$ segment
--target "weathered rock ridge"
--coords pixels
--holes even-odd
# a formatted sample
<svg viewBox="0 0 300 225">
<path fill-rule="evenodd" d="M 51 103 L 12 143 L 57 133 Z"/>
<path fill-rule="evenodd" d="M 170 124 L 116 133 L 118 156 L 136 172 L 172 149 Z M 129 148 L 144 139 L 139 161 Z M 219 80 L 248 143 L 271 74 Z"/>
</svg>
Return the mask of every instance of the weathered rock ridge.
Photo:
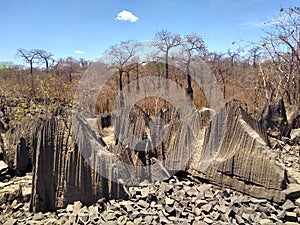
<svg viewBox="0 0 300 225">
<path fill-rule="evenodd" d="M 139 107 L 125 109 L 125 114 L 115 115 L 104 115 L 99 118 L 86 118 L 80 113 L 76 113 L 72 116 L 68 107 L 60 107 L 51 115 L 29 120 L 11 127 L 2 135 L 3 139 L 1 143 L 2 159 L 10 168 L 21 174 L 33 168 L 33 176 L 30 209 L 35 212 L 54 210 L 66 206 L 74 201 L 79 200 L 85 204 L 92 204 L 100 198 L 125 198 L 130 197 L 127 187 L 145 180 L 152 182 L 166 179 L 178 171 L 186 171 L 196 176 L 223 187 L 228 187 L 259 198 L 265 198 L 272 201 L 281 202 L 287 198 L 297 198 L 300 194 L 300 181 L 296 170 L 287 169 L 269 146 L 269 142 L 265 120 L 257 121 L 248 116 L 236 101 L 232 101 L 216 114 L 210 109 L 195 110 L 183 118 L 181 114 L 173 108 L 162 111 L 154 118 L 148 115 Z M 123 124 L 128 118 L 122 118 L 129 114 L 129 122 Z"/>
<path fill-rule="evenodd" d="M 95 131 L 91 129 L 87 121 L 78 115 L 75 124 L 58 117 L 54 117 L 44 122 L 42 126 L 37 129 L 35 135 L 35 148 L 33 163 L 33 182 L 31 204 L 32 211 L 43 211 L 54 210 L 58 207 L 62 207 L 76 200 L 80 200 L 85 204 L 90 204 L 101 198 L 126 198 L 126 194 L 120 184 L 113 182 L 111 177 L 119 171 L 112 171 L 114 168 L 114 158 L 112 153 L 107 150 L 105 144 Z M 101 164 L 96 162 L 101 160 Z"/>
<path fill-rule="evenodd" d="M 216 132 L 209 127 L 206 133 L 202 148 L 194 154 L 202 155 L 199 157 L 193 157 L 194 160 L 190 163 L 188 171 L 195 175 L 208 180 L 213 183 L 223 186 L 230 187 L 256 197 L 269 199 L 278 202 L 286 198 L 285 191 L 289 186 L 289 182 L 295 182 L 295 180 L 287 171 L 285 167 L 277 158 L 273 150 L 268 145 L 268 139 L 263 124 L 256 121 L 248 116 L 236 102 L 232 102 L 226 105 L 226 113 L 221 112 L 213 119 L 212 123 L 219 121 L 226 121 L 224 128 L 224 137 L 219 137 L 220 133 Z M 217 139 L 221 139 L 218 149 L 215 155 L 211 156 L 213 141 Z M 210 164 L 204 171 L 201 167 L 208 160 Z"/>
</svg>

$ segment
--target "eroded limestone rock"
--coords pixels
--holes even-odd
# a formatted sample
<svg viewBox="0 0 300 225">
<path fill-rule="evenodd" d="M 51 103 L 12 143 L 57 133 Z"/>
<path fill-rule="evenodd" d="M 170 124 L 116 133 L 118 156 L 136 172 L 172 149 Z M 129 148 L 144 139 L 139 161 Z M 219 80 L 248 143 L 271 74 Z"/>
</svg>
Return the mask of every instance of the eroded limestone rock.
<svg viewBox="0 0 300 225">
<path fill-rule="evenodd" d="M 91 204 L 101 197 L 110 198 L 118 198 L 127 197 L 121 185 L 113 182 L 113 176 L 117 176 L 118 171 L 112 171 L 114 162 L 112 153 L 106 150 L 105 144 L 95 131 L 91 129 L 87 121 L 79 115 L 73 122 L 61 118 L 57 116 L 47 120 L 37 129 L 34 135 L 34 140 L 33 181 L 31 204 L 31 210 L 35 212 L 54 210 L 58 207 L 62 207 L 78 199 L 85 204 Z"/>
<path fill-rule="evenodd" d="M 195 160 L 190 163 L 188 171 L 195 175 L 199 176 L 213 183 L 223 186 L 227 186 L 256 197 L 269 199 L 278 202 L 284 200 L 286 196 L 285 191 L 289 186 L 289 182 L 294 182 L 294 180 L 280 161 L 276 159 L 274 152 L 268 147 L 266 134 L 264 132 L 264 127 L 259 123 L 248 116 L 239 105 L 238 103 L 233 101 L 226 105 L 225 113 L 221 111 L 212 121 L 224 121 L 224 125 L 219 130 L 225 129 L 223 137 L 219 137 L 221 133 L 208 127 L 203 145 L 195 154 L 199 154 L 203 157 L 194 157 Z M 220 140 L 219 145 L 214 149 L 210 148 L 215 140 Z M 203 169 L 202 164 L 209 160 L 209 166 Z M 216 151 L 214 155 L 211 154 L 212 151 Z"/>
</svg>

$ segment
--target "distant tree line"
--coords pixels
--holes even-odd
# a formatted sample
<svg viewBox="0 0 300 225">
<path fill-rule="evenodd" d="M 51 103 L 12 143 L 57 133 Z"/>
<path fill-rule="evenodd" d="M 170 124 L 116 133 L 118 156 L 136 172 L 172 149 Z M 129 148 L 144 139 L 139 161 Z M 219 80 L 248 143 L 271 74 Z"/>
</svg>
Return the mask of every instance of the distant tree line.
<svg viewBox="0 0 300 225">
<path fill-rule="evenodd" d="M 209 51 L 201 35 L 193 33 L 182 36 L 164 29 L 156 32 L 151 43 L 157 51 L 148 56 L 149 62 L 141 62 L 137 54 L 140 43 L 131 40 L 109 47 L 105 54 L 108 60 L 108 65 L 117 72 L 117 83 L 120 92 L 124 86 L 124 81 L 130 83 L 132 79 L 137 80 L 145 67 L 151 67 L 156 74 L 168 78 L 174 77 L 174 71 L 170 71 L 170 62 L 174 63 L 175 59 L 180 61 L 185 77 L 185 87 L 187 95 L 194 99 L 194 92 L 190 67 L 194 59 L 200 59 L 209 65 L 219 82 L 226 100 L 233 98 L 241 100 L 249 110 L 255 113 L 264 105 L 272 101 L 282 98 L 289 104 L 300 104 L 300 7 L 293 7 L 286 9 L 281 9 L 275 20 L 269 22 L 263 36 L 259 42 L 251 42 L 247 41 L 239 42 L 234 41 L 228 51 L 223 53 Z M 91 62 L 81 59 L 77 60 L 71 57 L 55 60 L 52 53 L 39 49 L 28 50 L 19 48 L 16 55 L 22 59 L 28 64 L 28 68 L 17 66 L 12 63 L 4 62 L 0 63 L 0 75 L 7 83 L 10 77 L 17 77 L 17 83 L 21 84 L 28 73 L 31 77 L 30 92 L 33 96 L 36 90 L 37 76 L 50 74 L 54 77 L 59 77 L 70 85 L 75 86 L 81 75 Z M 171 51 L 177 47 L 176 55 Z M 43 68 L 33 66 L 44 64 Z M 120 95 L 120 105 L 124 104 Z M 158 58 L 161 63 L 154 63 Z M 106 106 L 110 100 L 106 99 Z"/>
</svg>

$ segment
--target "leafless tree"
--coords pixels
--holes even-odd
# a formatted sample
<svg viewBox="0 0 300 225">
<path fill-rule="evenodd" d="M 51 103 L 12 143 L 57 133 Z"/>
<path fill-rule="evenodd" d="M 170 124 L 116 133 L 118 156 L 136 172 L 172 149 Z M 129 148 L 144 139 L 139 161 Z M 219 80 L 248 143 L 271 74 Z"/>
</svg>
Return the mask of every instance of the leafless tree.
<svg viewBox="0 0 300 225">
<path fill-rule="evenodd" d="M 32 93 L 34 93 L 34 85 L 33 68 L 33 62 L 34 64 L 36 59 L 37 61 L 38 57 L 38 53 L 34 50 L 18 49 L 17 52 L 16 56 L 22 58 L 27 64 L 28 62 L 30 66 L 31 82 Z"/>
<path fill-rule="evenodd" d="M 221 80 L 223 87 L 223 92 L 224 98 L 226 95 L 226 81 L 225 76 L 228 75 L 229 71 L 229 67 L 227 65 L 225 58 L 224 59 L 225 53 L 210 52 L 209 54 L 208 52 L 206 59 L 209 63 L 211 66 L 213 73 L 220 76 L 221 77 L 217 77 Z"/>
<path fill-rule="evenodd" d="M 75 59 L 72 57 L 68 57 L 65 59 L 60 58 L 57 62 L 55 66 L 54 66 L 56 70 L 56 75 L 58 76 L 62 76 L 62 74 L 66 74 L 68 77 L 70 83 L 72 83 L 73 79 L 73 73 L 79 69 L 80 67 L 80 62 Z"/>
<path fill-rule="evenodd" d="M 170 32 L 164 29 L 160 31 L 156 31 L 155 36 L 153 41 L 153 45 L 159 48 L 165 55 L 165 73 L 167 80 L 169 76 L 169 58 L 170 50 L 175 47 L 179 46 L 182 42 L 182 39 L 179 34 L 173 34 Z"/>
<path fill-rule="evenodd" d="M 187 84 L 187 88 L 186 92 L 190 97 L 192 101 L 193 99 L 193 93 L 191 77 L 190 70 L 190 65 L 195 54 L 201 58 L 203 59 L 207 54 L 207 48 L 202 37 L 201 36 L 194 33 L 192 33 L 184 36 L 184 40 L 182 42 L 183 49 L 181 55 L 180 59 L 184 60 L 186 68 Z"/>
<path fill-rule="evenodd" d="M 255 68 L 257 67 L 259 59 L 262 53 L 261 51 L 261 47 L 259 46 L 256 46 L 252 47 L 249 51 L 250 57 L 252 62 L 252 66 Z"/>
<path fill-rule="evenodd" d="M 36 49 L 34 50 L 32 50 L 36 53 L 37 57 L 45 62 L 46 71 L 48 74 L 49 70 L 49 61 L 52 60 L 53 54 L 45 51 L 46 50 Z"/>
<path fill-rule="evenodd" d="M 238 50 L 233 51 L 229 49 L 227 52 L 227 55 L 230 57 L 231 65 L 233 68 L 235 60 L 237 59 L 242 51 L 242 49 L 240 48 L 236 49 Z"/>
<path fill-rule="evenodd" d="M 300 30 L 300 7 L 294 7 L 292 8 L 284 9 L 282 8 L 277 18 L 270 22 L 270 29 L 266 31 L 260 44 L 263 48 L 265 50 L 266 60 L 271 60 L 273 63 L 273 68 L 267 67 L 273 71 L 273 75 L 268 77 L 272 80 L 272 85 L 276 90 L 273 98 L 280 98 L 284 97 L 289 104 L 300 104 Z M 267 74 L 265 69 L 264 73 Z"/>
<path fill-rule="evenodd" d="M 105 53 L 105 55 L 109 62 L 110 66 L 118 71 L 119 75 L 119 80 L 120 100 L 120 106 L 123 107 L 124 105 L 123 92 L 122 94 L 123 86 L 123 73 L 125 73 L 129 75 L 129 71 L 135 67 L 131 65 L 129 67 L 128 65 L 131 60 L 133 60 L 137 50 L 140 45 L 140 44 L 131 40 L 127 41 L 124 41 L 119 44 L 111 46 Z"/>
</svg>

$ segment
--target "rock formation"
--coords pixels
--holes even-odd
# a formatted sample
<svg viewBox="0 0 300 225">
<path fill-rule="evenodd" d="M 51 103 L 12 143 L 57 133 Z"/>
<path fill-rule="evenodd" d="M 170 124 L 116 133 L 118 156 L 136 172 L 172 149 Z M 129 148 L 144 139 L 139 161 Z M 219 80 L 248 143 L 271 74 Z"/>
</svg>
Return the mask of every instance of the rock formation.
<svg viewBox="0 0 300 225">
<path fill-rule="evenodd" d="M 112 153 L 106 150 L 105 144 L 95 131 L 91 129 L 87 121 L 83 118 L 77 118 L 76 123 L 73 123 L 58 116 L 45 120 L 41 127 L 38 127 L 34 135 L 34 139 L 33 180 L 31 204 L 31 210 L 35 212 L 54 210 L 58 207 L 62 207 L 76 200 L 80 200 L 85 204 L 90 204 L 101 198 L 125 198 L 126 195 L 123 189 L 122 185 L 112 182 L 113 171 L 113 160 Z M 101 164 L 96 163 L 91 160 L 99 160 L 101 157 Z M 90 166 L 94 163 L 97 167 Z"/>
<path fill-rule="evenodd" d="M 221 132 L 217 132 L 208 127 L 202 147 L 194 154 L 200 154 L 200 157 L 193 157 L 194 160 L 190 163 L 188 171 L 198 176 L 218 185 L 232 188 L 256 197 L 269 199 L 278 202 L 282 201 L 286 198 L 286 194 L 285 190 L 290 186 L 289 182 L 296 182 L 292 175 L 287 173 L 285 166 L 278 160 L 273 150 L 268 146 L 267 137 L 264 129 L 264 125 L 250 118 L 236 102 L 231 102 L 226 105 L 226 113 L 221 112 L 212 120 L 212 124 L 216 121 L 226 121 L 225 126 L 218 131 L 225 129 L 224 136 L 219 138 Z M 211 155 L 213 143 L 216 140 L 221 140 L 215 155 Z M 203 169 L 202 165 L 207 161 L 211 162 L 208 168 Z"/>
<path fill-rule="evenodd" d="M 263 125 L 265 130 L 267 131 L 269 135 L 276 138 L 280 138 L 283 136 L 288 136 L 290 131 L 285 107 L 284 102 L 281 98 L 278 102 L 271 102 L 263 111 L 261 117 L 259 121 Z"/>
<path fill-rule="evenodd" d="M 180 109 L 170 108 L 161 111 L 154 117 L 149 115 L 137 106 L 130 108 L 125 108 L 123 113 L 116 115 L 107 114 L 97 118 L 85 118 L 80 112 L 75 114 L 71 118 L 70 109 L 65 106 L 60 107 L 50 116 L 42 115 L 36 119 L 30 119 L 10 127 L 2 136 L 2 158 L 6 165 L 21 175 L 32 167 L 33 173 L 32 190 L 30 208 L 33 212 L 55 210 L 78 200 L 86 204 L 92 204 L 100 198 L 126 198 L 130 195 L 128 187 L 146 180 L 152 182 L 165 180 L 177 171 L 185 171 L 223 187 L 228 187 L 253 196 L 277 202 L 283 201 L 287 198 L 295 198 L 300 195 L 299 182 L 296 171 L 291 167 L 289 171 L 269 146 L 269 140 L 267 136 L 267 119 L 275 118 L 269 109 L 261 121 L 256 121 L 246 114 L 236 101 L 232 101 L 217 113 L 210 109 L 195 110 L 187 114 L 181 114 Z M 284 113 L 279 116 L 285 118 Z"/>
</svg>

